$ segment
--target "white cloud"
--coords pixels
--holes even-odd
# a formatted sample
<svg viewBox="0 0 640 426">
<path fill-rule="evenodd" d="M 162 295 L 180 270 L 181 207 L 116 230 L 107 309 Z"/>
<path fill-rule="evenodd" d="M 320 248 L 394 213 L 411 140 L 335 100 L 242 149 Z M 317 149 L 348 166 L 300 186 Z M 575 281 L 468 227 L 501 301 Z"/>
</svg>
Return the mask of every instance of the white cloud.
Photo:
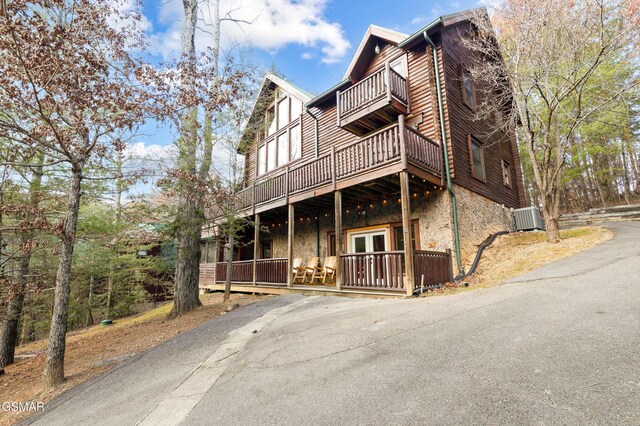
<svg viewBox="0 0 640 426">
<path fill-rule="evenodd" d="M 127 146 L 125 150 L 125 157 L 135 161 L 140 161 L 144 163 L 150 162 L 155 163 L 163 163 L 170 162 L 176 157 L 176 147 L 172 144 L 163 145 L 153 144 L 146 144 L 142 142 L 135 142 Z"/>
<path fill-rule="evenodd" d="M 425 24 L 427 21 L 427 17 L 426 17 L 423 15 L 418 15 L 411 20 L 411 24 L 414 25 Z"/>
<path fill-rule="evenodd" d="M 328 21 L 324 16 L 327 0 L 220 0 L 220 16 L 232 16 L 236 19 L 251 22 L 250 24 L 223 21 L 222 31 L 224 47 L 228 48 L 240 44 L 254 47 L 271 52 L 275 52 L 289 44 L 299 44 L 322 52 L 321 62 L 334 63 L 340 61 L 351 47 L 339 23 Z M 153 34 L 155 49 L 165 57 L 176 55 L 180 47 L 180 30 L 182 10 L 182 3 L 178 0 L 170 0 L 163 5 L 158 18 L 160 22 L 169 26 L 165 32 Z M 211 35 L 203 30 L 198 37 L 200 46 L 204 46 L 211 42 Z M 204 4 L 202 12 L 205 22 L 209 21 L 209 12 Z"/>
</svg>

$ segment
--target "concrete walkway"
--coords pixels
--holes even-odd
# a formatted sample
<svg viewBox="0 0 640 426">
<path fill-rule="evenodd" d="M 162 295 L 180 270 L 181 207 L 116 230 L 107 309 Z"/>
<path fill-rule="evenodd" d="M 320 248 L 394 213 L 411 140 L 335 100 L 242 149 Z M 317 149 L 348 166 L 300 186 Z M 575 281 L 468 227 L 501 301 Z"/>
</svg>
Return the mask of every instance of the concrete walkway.
<svg viewBox="0 0 640 426">
<path fill-rule="evenodd" d="M 274 298 L 215 319 L 90 382 L 75 388 L 49 406 L 37 424 L 132 424 L 152 420 L 165 424 L 389 424 L 640 424 L 640 222 L 628 222 L 609 225 L 617 235 L 607 243 L 494 288 L 471 291 L 450 296 L 402 300 L 367 300 L 330 297 L 303 298 L 290 296 Z"/>
</svg>

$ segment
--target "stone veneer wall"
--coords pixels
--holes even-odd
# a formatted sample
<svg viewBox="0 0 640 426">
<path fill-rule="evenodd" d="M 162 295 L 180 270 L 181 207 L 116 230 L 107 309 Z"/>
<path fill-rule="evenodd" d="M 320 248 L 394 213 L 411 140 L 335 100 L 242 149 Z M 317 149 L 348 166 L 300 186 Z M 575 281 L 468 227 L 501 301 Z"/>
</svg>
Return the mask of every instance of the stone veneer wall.
<svg viewBox="0 0 640 426">
<path fill-rule="evenodd" d="M 469 268 L 477 252 L 478 246 L 492 233 L 504 230 L 513 230 L 511 209 L 457 185 L 455 187 L 458 203 L 459 230 L 461 242 L 461 255 L 465 269 Z M 452 250 L 452 263 L 455 276 L 457 272 L 453 236 L 453 227 L 450 194 L 446 191 L 438 191 L 428 196 L 411 200 L 411 220 L 419 219 L 420 241 L 420 249 L 438 251 Z M 390 200 L 387 206 L 379 205 L 366 209 L 366 214 L 343 211 L 343 226 L 345 230 L 375 225 L 402 222 L 400 204 L 395 200 Z M 305 218 L 301 221 L 298 215 L 295 225 L 294 257 L 308 258 L 316 255 L 316 230 L 315 217 Z M 272 239 L 272 257 L 277 258 L 287 258 L 287 227 L 285 223 L 261 233 L 261 240 Z M 334 230 L 334 214 L 332 210 L 325 212 L 318 212 L 319 230 L 319 257 L 322 259 L 327 256 L 328 233 Z M 348 204 L 346 199 L 343 204 Z"/>
<path fill-rule="evenodd" d="M 493 233 L 505 230 L 513 231 L 514 227 L 512 217 L 512 210 L 502 205 L 460 186 L 456 185 L 454 187 L 458 203 L 458 213 L 459 231 L 461 242 L 461 256 L 465 269 L 468 269 L 474 260 L 479 245 L 488 237 Z"/>
<path fill-rule="evenodd" d="M 411 220 L 419 219 L 420 241 L 420 249 L 427 250 L 442 251 L 453 248 L 450 196 L 446 191 L 437 191 L 427 196 L 420 196 L 415 199 L 411 199 Z M 346 206 L 343 212 L 343 228 L 347 230 L 356 228 L 402 222 L 400 203 L 395 200 L 389 200 L 387 205 L 376 205 L 371 209 L 368 205 L 364 212 L 357 213 L 351 210 L 346 214 Z M 305 258 L 316 255 L 316 231 L 315 216 L 307 220 L 296 215 L 294 246 L 294 257 L 300 257 Z M 270 228 L 268 232 L 262 232 L 261 240 L 272 239 L 272 254 L 274 258 L 282 258 L 287 257 L 287 227 L 284 223 L 279 226 Z M 323 258 L 327 256 L 328 233 L 334 230 L 334 211 L 318 212 L 320 244 L 319 256 Z M 343 205 L 349 204 L 347 199 L 343 199 Z"/>
</svg>

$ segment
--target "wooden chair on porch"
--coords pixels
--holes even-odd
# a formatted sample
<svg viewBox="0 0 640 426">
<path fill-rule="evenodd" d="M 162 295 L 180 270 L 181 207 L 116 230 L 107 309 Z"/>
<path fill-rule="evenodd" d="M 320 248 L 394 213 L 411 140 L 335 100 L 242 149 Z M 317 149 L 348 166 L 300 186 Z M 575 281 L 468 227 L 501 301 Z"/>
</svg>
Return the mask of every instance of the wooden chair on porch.
<svg viewBox="0 0 640 426">
<path fill-rule="evenodd" d="M 299 282 L 304 282 L 305 273 L 306 267 L 303 263 L 303 259 L 301 258 L 294 258 L 292 264 L 292 271 L 291 271 L 294 275 L 293 279 L 293 283 L 296 283 L 298 279 L 302 280 Z"/>
<path fill-rule="evenodd" d="M 309 257 L 305 266 L 301 263 L 300 267 L 296 269 L 296 273 L 293 282 L 295 283 L 297 279 L 301 279 L 301 283 L 306 282 L 308 276 L 310 282 L 312 282 L 314 274 L 318 268 L 319 261 L 319 257 Z"/>
<path fill-rule="evenodd" d="M 316 278 L 318 278 L 321 284 L 325 284 L 325 280 L 328 276 L 330 284 L 335 284 L 335 277 L 337 258 L 336 256 L 330 256 L 325 258 L 324 264 L 321 268 L 317 268 L 312 277 L 311 282 Z"/>
</svg>

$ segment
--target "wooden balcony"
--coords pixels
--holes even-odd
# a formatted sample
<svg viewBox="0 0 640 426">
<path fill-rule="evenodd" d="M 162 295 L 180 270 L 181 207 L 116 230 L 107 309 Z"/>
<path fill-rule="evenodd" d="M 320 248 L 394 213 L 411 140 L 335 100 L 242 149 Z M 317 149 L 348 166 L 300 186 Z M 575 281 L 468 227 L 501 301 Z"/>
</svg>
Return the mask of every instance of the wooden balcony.
<svg viewBox="0 0 640 426">
<path fill-rule="evenodd" d="M 252 186 L 238 192 L 237 207 L 241 215 L 250 215 L 325 194 L 406 170 L 437 185 L 443 185 L 443 155 L 441 146 L 413 129 L 404 126 L 404 120 L 402 115 L 397 124 L 393 124 L 355 142 L 338 148 L 334 146 L 329 154 L 285 168 L 285 170 L 257 181 Z"/>
<path fill-rule="evenodd" d="M 337 125 L 357 135 L 362 135 L 382 127 L 397 120 L 399 115 L 405 115 L 409 113 L 410 106 L 407 80 L 391 68 L 388 62 L 384 67 L 342 92 L 337 91 Z"/>
</svg>

